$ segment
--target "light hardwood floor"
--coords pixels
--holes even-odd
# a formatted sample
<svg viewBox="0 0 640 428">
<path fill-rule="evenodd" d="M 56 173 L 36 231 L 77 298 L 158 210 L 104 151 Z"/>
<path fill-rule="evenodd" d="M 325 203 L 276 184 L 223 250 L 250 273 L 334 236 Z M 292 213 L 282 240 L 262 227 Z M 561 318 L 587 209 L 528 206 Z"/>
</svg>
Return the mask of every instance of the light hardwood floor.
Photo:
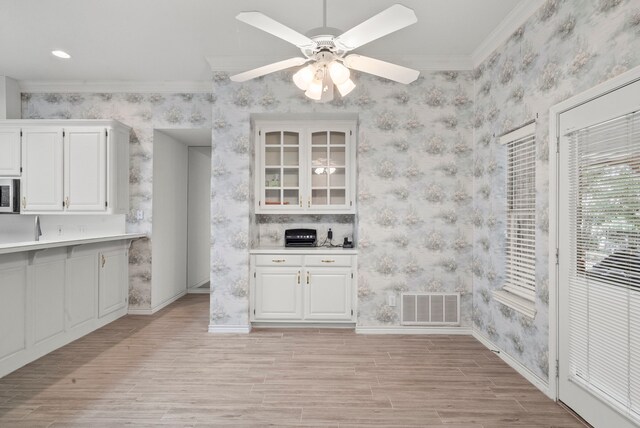
<svg viewBox="0 0 640 428">
<path fill-rule="evenodd" d="M 153 316 L 127 316 L 30 364 L 0 380 L 0 427 L 161 425 L 176 426 L 321 426 L 344 427 L 367 426 L 524 427 L 583 427 L 581 423 L 546 397 L 471 336 L 356 336 L 353 331 L 308 329 L 256 330 L 248 335 L 214 335 L 207 332 L 209 295 L 186 296 Z"/>
</svg>

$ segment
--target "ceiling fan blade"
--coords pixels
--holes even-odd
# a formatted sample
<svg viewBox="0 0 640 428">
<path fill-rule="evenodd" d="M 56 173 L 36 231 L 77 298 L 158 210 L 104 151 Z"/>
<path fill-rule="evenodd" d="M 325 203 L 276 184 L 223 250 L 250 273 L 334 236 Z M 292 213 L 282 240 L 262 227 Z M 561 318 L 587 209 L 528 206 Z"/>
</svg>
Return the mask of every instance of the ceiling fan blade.
<svg viewBox="0 0 640 428">
<path fill-rule="evenodd" d="M 236 19 L 282 39 L 301 48 L 314 45 L 313 40 L 286 26 L 276 21 L 260 12 L 254 11 L 247 12 L 242 12 L 237 15 Z"/>
<path fill-rule="evenodd" d="M 413 10 L 399 4 L 396 4 L 381 12 L 349 30 L 336 38 L 334 42 L 347 51 L 355 49 L 367 43 L 406 27 L 417 22 L 417 18 Z"/>
<path fill-rule="evenodd" d="M 404 84 L 408 84 L 416 80 L 421 72 L 406 67 L 368 57 L 355 54 L 352 54 L 345 57 L 343 62 L 346 67 L 378 76 Z"/>
<path fill-rule="evenodd" d="M 242 82 L 274 72 L 301 65 L 309 61 L 309 59 L 300 57 L 296 57 L 270 64 L 234 75 L 230 77 L 230 80 L 237 82 Z"/>
</svg>

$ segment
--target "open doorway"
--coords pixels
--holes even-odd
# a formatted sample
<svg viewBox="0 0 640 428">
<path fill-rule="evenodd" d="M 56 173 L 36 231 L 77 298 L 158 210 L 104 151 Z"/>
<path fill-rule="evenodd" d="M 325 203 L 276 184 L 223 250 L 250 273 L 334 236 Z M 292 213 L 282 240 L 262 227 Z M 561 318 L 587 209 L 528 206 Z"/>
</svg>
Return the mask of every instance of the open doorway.
<svg viewBox="0 0 640 428">
<path fill-rule="evenodd" d="M 210 293 L 210 222 L 211 178 L 211 147 L 209 143 L 209 146 L 189 146 L 188 151 L 188 202 L 187 210 L 188 214 L 187 229 L 187 293 Z"/>
<path fill-rule="evenodd" d="M 156 129 L 154 133 L 153 214 L 152 250 L 154 255 L 153 266 L 153 294 L 160 304 L 166 300 L 172 300 L 187 293 L 209 293 L 210 259 L 210 235 L 211 129 Z"/>
</svg>

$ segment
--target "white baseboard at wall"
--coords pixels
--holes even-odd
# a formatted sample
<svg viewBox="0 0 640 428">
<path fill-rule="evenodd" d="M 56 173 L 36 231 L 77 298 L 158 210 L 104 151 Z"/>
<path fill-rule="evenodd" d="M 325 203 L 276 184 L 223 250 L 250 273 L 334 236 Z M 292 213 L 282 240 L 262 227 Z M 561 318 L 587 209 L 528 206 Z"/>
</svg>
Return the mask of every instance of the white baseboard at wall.
<svg viewBox="0 0 640 428">
<path fill-rule="evenodd" d="M 444 327 L 400 326 L 356 326 L 355 330 L 357 334 L 385 334 L 406 335 L 410 334 L 419 335 L 472 335 L 472 329 L 465 327 Z"/>
<path fill-rule="evenodd" d="M 155 313 L 174 302 L 187 294 L 187 290 L 185 290 L 173 297 L 158 305 L 154 308 L 146 309 L 135 309 L 129 308 L 127 313 L 130 315 L 151 315 Z"/>
<path fill-rule="evenodd" d="M 528 381 L 536 387 L 548 397 L 554 400 L 556 398 L 549 394 L 549 385 L 541 378 L 520 362 L 496 345 L 489 339 L 482 335 L 479 331 L 474 329 L 473 332 L 473 336 L 486 347 L 496 353 L 502 360 L 521 375 Z"/>
<path fill-rule="evenodd" d="M 251 325 L 220 325 L 210 324 L 208 328 L 208 333 L 227 334 L 247 334 L 251 332 Z"/>
</svg>

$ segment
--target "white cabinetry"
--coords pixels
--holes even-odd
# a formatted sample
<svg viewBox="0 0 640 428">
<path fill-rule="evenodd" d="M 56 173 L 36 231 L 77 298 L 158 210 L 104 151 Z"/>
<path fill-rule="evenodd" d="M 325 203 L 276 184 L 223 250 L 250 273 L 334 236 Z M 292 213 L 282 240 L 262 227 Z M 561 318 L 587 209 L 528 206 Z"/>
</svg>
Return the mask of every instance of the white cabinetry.
<svg viewBox="0 0 640 428">
<path fill-rule="evenodd" d="M 66 248 L 56 248 L 42 251 L 36 253 L 31 269 L 34 294 L 33 316 L 34 324 L 34 343 L 38 344 L 46 340 L 51 340 L 65 332 L 65 270 Z"/>
<path fill-rule="evenodd" d="M 65 130 L 64 143 L 64 172 L 65 206 L 67 211 L 78 211 L 82 212 L 93 211 L 106 211 L 106 146 L 107 130 L 99 127 L 87 127 L 85 128 L 69 128 Z"/>
<path fill-rule="evenodd" d="M 128 240 L 32 250 L 0 255 L 0 377 L 126 314 L 127 310 L 128 272 Z"/>
<path fill-rule="evenodd" d="M 12 254 L 0 258 L 0 363 L 18 353 L 23 352 L 26 348 L 28 331 L 27 322 L 27 263 L 25 254 Z M 0 369 L 0 377 L 4 373 Z"/>
<path fill-rule="evenodd" d="M 47 213 L 85 213 L 124 214 L 128 212 L 129 163 L 129 136 L 130 128 L 116 121 L 108 120 L 13 120 L 0 122 L 0 149 L 4 150 L 5 146 L 18 149 L 17 160 L 0 160 L 0 176 L 9 175 L 9 171 L 13 171 L 12 175 L 20 176 L 20 167 L 22 167 L 21 200 L 21 212 L 26 214 Z"/>
<path fill-rule="evenodd" d="M 255 271 L 256 275 L 255 300 L 255 318 L 265 320 L 296 320 L 302 318 L 302 305 L 301 268 L 289 267 L 257 267 Z"/>
<path fill-rule="evenodd" d="M 97 274 L 98 268 L 95 246 L 91 245 L 83 246 L 73 247 L 69 256 L 66 262 L 66 288 L 65 292 L 66 300 L 66 315 L 67 329 L 69 330 L 81 327 L 96 317 L 97 286 L 98 280 Z"/>
<path fill-rule="evenodd" d="M 355 213 L 355 134 L 356 126 L 355 121 L 305 121 L 287 122 L 257 121 L 255 125 L 256 131 L 256 166 L 255 171 L 256 213 Z"/>
<path fill-rule="evenodd" d="M 260 322 L 287 322 L 306 323 L 355 322 L 355 290 L 356 254 L 319 254 L 293 254 L 289 253 L 255 254 L 251 256 L 252 281 L 251 286 L 251 321 Z M 327 250 L 334 253 L 341 250 Z"/>
<path fill-rule="evenodd" d="M 103 317 L 119 309 L 125 308 L 127 304 L 128 286 L 128 282 L 127 265 L 128 267 L 127 253 L 123 248 L 99 253 L 99 261 L 100 265 L 98 286 L 99 292 L 99 317 Z"/>
<path fill-rule="evenodd" d="M 21 143 L 20 128 L 16 127 L 6 127 L 0 129 L 0 177 L 19 177 L 21 173 Z"/>
<path fill-rule="evenodd" d="M 21 212 L 47 212 L 63 210 L 63 130 L 58 127 L 32 127 L 22 129 L 22 155 L 24 166 L 21 188 Z"/>
</svg>

